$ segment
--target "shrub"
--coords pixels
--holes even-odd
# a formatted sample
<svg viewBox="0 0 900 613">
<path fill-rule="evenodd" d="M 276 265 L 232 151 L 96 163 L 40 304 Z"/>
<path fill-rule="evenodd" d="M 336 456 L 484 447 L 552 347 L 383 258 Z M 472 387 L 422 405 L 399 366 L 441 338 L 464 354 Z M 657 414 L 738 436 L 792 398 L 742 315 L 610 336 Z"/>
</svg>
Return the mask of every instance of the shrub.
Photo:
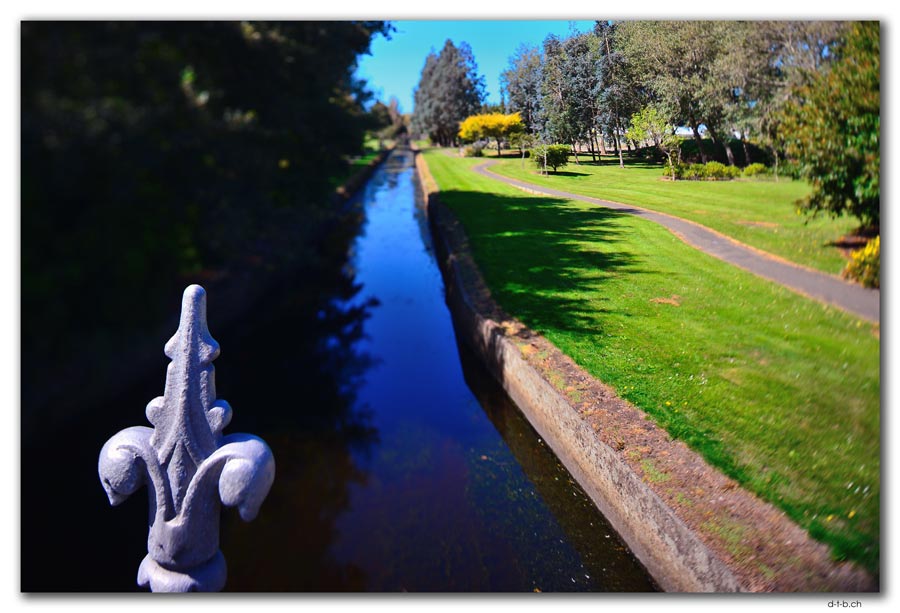
<svg viewBox="0 0 900 613">
<path fill-rule="evenodd" d="M 716 161 L 710 161 L 705 165 L 704 174 L 704 178 L 713 180 L 724 179 L 726 180 L 734 178 L 740 174 L 740 170 L 734 166 L 728 166 Z"/>
<path fill-rule="evenodd" d="M 672 165 L 667 161 L 664 166 L 664 176 L 670 179 L 674 176 L 676 180 L 684 179 L 687 168 L 685 164 L 679 161 L 675 161 Z"/>
<path fill-rule="evenodd" d="M 713 161 L 706 164 L 698 163 L 687 164 L 676 162 L 674 172 L 675 178 L 679 180 L 715 180 L 722 179 L 729 180 L 740 176 L 741 170 L 734 166 L 727 166 L 718 162 Z M 665 166 L 665 176 L 672 177 L 672 170 L 668 163 Z"/>
<path fill-rule="evenodd" d="M 469 145 L 464 148 L 463 153 L 463 157 L 483 157 L 483 147 L 478 146 L 474 145 Z"/>
<path fill-rule="evenodd" d="M 768 174 L 769 170 L 764 164 L 760 163 L 754 163 L 749 165 L 743 169 L 743 177 L 751 177 L 763 174 Z"/>
<path fill-rule="evenodd" d="M 692 180 L 702 180 L 706 178 L 707 174 L 706 165 L 699 163 L 691 163 L 685 170 L 685 179 Z"/>
<path fill-rule="evenodd" d="M 851 260 L 847 265 L 843 272 L 843 277 L 858 280 L 864 287 L 880 287 L 880 236 L 878 236 L 868 242 L 865 247 L 854 252 L 851 256 Z"/>
<path fill-rule="evenodd" d="M 558 168 L 566 166 L 568 161 L 569 149 L 568 145 L 538 145 L 531 150 L 531 158 L 539 169 L 543 169 L 546 157 L 546 166 L 550 167 L 554 173 Z"/>
</svg>

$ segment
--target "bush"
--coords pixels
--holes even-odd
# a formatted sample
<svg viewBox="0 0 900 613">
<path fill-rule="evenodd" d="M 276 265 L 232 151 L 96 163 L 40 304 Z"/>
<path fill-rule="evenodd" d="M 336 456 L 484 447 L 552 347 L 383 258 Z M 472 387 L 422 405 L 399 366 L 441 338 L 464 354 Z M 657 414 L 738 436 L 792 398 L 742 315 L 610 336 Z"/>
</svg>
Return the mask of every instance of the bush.
<svg viewBox="0 0 900 613">
<path fill-rule="evenodd" d="M 671 179 L 673 175 L 676 180 L 684 179 L 686 169 L 686 165 L 679 161 L 675 161 L 671 166 L 667 160 L 664 166 L 664 177 Z M 674 171 L 672 170 L 674 165 Z"/>
<path fill-rule="evenodd" d="M 706 166 L 701 163 L 692 163 L 685 168 L 684 178 L 690 180 L 701 180 L 705 179 L 707 175 Z"/>
<path fill-rule="evenodd" d="M 858 250 L 853 253 L 849 262 L 843 272 L 843 277 L 854 279 L 860 282 L 864 287 L 880 287 L 880 236 L 878 236 L 868 242 L 864 248 Z"/>
<path fill-rule="evenodd" d="M 743 177 L 751 177 L 764 174 L 768 174 L 769 170 L 764 164 L 760 163 L 754 163 L 749 165 L 743 169 Z"/>
<path fill-rule="evenodd" d="M 706 164 L 696 163 L 689 164 L 675 163 L 675 178 L 679 180 L 728 180 L 736 178 L 741 175 L 741 170 L 734 166 L 727 166 L 721 163 L 713 161 Z M 665 170 L 665 176 L 671 177 L 672 173 L 671 167 L 666 163 Z"/>
<path fill-rule="evenodd" d="M 531 158 L 539 169 L 543 169 L 546 157 L 546 166 L 550 167 L 554 173 L 559 168 L 566 166 L 568 161 L 569 149 L 569 145 L 538 145 L 531 150 Z"/>
<path fill-rule="evenodd" d="M 468 145 L 463 150 L 463 157 L 483 157 L 483 147 L 475 145 Z"/>
<path fill-rule="evenodd" d="M 703 178 L 714 180 L 720 180 L 718 179 L 729 180 L 735 178 L 740 175 L 740 170 L 734 166 L 728 166 L 716 161 L 710 161 L 705 165 Z"/>
<path fill-rule="evenodd" d="M 685 179 L 691 181 L 714 181 L 718 179 L 733 179 L 741 176 L 741 172 L 739 168 L 735 166 L 727 166 L 719 162 L 710 162 L 706 164 L 686 164 L 679 162 L 675 162 L 675 179 Z M 665 176 L 672 177 L 672 168 L 666 163 L 665 170 Z"/>
</svg>

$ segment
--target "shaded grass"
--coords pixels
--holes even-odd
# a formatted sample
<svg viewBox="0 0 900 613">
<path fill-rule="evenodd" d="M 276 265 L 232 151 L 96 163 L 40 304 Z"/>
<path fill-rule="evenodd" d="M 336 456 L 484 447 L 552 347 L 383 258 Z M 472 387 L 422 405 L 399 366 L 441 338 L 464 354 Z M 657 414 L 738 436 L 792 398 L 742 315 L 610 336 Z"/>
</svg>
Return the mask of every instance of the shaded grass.
<svg viewBox="0 0 900 613">
<path fill-rule="evenodd" d="M 357 174 L 365 171 L 369 166 L 373 164 L 381 151 L 375 150 L 370 150 L 359 156 L 349 157 L 346 162 L 346 166 L 343 171 L 332 176 L 329 180 L 330 184 L 336 189 L 349 181 Z"/>
<path fill-rule="evenodd" d="M 847 262 L 833 243 L 859 226 L 858 221 L 848 218 L 835 220 L 827 217 L 812 219 L 797 212 L 796 201 L 810 192 L 805 183 L 784 178 L 777 182 L 770 178 L 742 179 L 731 181 L 664 181 L 662 165 L 639 162 L 627 163 L 624 169 L 619 167 L 617 159 L 605 158 L 599 163 L 585 162 L 582 155 L 581 164 L 575 165 L 571 160 L 565 171 L 545 176 L 538 174 L 530 161 L 504 160 L 491 169 L 502 175 L 569 192 L 638 206 L 671 214 L 700 223 L 747 244 L 772 253 L 793 262 L 832 274 L 839 274 Z"/>
<path fill-rule="evenodd" d="M 465 226 L 475 256 L 496 299 L 506 310 L 542 334 L 594 376 L 614 387 L 618 393 L 648 413 L 657 423 L 749 489 L 783 509 L 816 538 L 831 545 L 836 556 L 854 560 L 878 573 L 880 483 L 879 478 L 880 340 L 870 324 L 793 293 L 693 249 L 656 224 L 618 212 L 574 201 L 532 196 L 469 171 L 479 160 L 454 158 L 432 150 L 424 154 L 444 200 Z"/>
</svg>

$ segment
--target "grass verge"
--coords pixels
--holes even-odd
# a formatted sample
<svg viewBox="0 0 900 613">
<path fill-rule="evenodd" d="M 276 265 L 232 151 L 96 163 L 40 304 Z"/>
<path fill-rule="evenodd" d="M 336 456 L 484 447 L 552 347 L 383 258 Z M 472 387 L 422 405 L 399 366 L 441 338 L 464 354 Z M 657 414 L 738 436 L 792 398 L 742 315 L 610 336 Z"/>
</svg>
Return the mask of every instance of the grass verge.
<svg viewBox="0 0 900 613">
<path fill-rule="evenodd" d="M 796 201 L 810 192 L 804 182 L 783 179 L 777 182 L 770 178 L 723 181 L 666 181 L 660 165 L 632 162 L 620 169 L 617 158 L 608 157 L 595 164 L 582 156 L 580 164 L 571 163 L 557 174 L 539 175 L 530 160 L 503 158 L 492 170 L 502 175 L 577 194 L 640 206 L 695 221 L 735 239 L 793 262 L 831 274 L 840 274 L 847 261 L 834 243 L 860 225 L 852 219 L 833 219 L 823 216 L 813 219 L 797 212 Z"/>
<path fill-rule="evenodd" d="M 506 310 L 543 335 L 584 368 L 648 414 L 674 437 L 682 439 L 725 473 L 786 512 L 816 538 L 831 545 L 837 558 L 852 559 L 878 574 L 880 522 L 879 371 L 880 342 L 877 328 L 698 252 L 652 222 L 575 201 L 530 195 L 469 171 L 480 160 L 455 158 L 433 150 L 424 154 L 445 202 L 458 215 L 468 234 L 474 255 L 495 298 Z"/>
</svg>

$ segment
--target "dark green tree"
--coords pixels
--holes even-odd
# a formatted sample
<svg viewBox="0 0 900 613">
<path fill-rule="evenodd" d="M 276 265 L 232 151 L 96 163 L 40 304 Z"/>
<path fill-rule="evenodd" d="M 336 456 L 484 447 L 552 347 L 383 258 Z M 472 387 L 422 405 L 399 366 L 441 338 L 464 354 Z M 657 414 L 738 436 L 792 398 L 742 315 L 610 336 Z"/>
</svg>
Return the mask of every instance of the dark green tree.
<svg viewBox="0 0 900 613">
<path fill-rule="evenodd" d="M 379 100 L 374 103 L 370 108 L 368 112 L 370 124 L 370 129 L 376 132 L 380 132 L 392 126 L 393 121 L 389 107 L 383 102 Z"/>
<path fill-rule="evenodd" d="M 76 353 L 111 344 L 127 347 L 169 316 L 172 303 L 188 283 L 251 277 L 257 284 L 300 266 L 313 266 L 322 245 L 323 225 L 334 222 L 338 212 L 332 201 L 333 178 L 346 170 L 345 155 L 359 152 L 367 122 L 365 84 L 354 78 L 357 56 L 367 52 L 373 36 L 390 32 L 384 22 L 65 22 L 27 21 L 21 25 L 21 282 L 23 406 L 37 388 L 30 374 L 77 362 Z"/>
<path fill-rule="evenodd" d="M 463 41 L 457 48 L 449 38 L 439 54 L 430 53 L 426 60 L 414 97 L 414 109 L 412 119 L 412 129 L 415 133 L 428 135 L 431 140 L 441 146 L 450 146 L 457 142 L 459 123 L 469 116 L 478 113 L 485 97 L 484 78 L 478 74 L 476 62 L 470 46 Z"/>
<path fill-rule="evenodd" d="M 744 166 L 752 162 L 747 136 L 751 136 L 761 143 L 761 136 L 758 132 L 761 117 L 768 105 L 778 85 L 777 70 L 770 62 L 770 52 L 771 44 L 766 37 L 766 29 L 754 22 L 735 21 L 722 23 L 720 29 L 723 41 L 721 52 L 716 56 L 711 71 L 711 78 L 706 87 L 706 95 L 716 99 L 721 112 L 721 122 L 726 139 L 732 134 L 738 135 L 743 149 Z M 729 146 L 725 148 L 730 163 L 734 164 L 734 156 Z"/>
<path fill-rule="evenodd" d="M 610 21 L 597 21 L 593 33 L 599 44 L 599 58 L 598 67 L 600 75 L 594 95 L 597 102 L 598 112 L 595 120 L 602 132 L 612 140 L 619 158 L 620 166 L 624 166 L 621 140 L 627 127 L 631 115 L 641 108 L 642 101 L 648 96 L 638 85 L 626 55 L 622 51 L 617 41 L 618 24 Z"/>
<path fill-rule="evenodd" d="M 844 39 L 829 51 L 835 58 L 829 70 L 817 72 L 807 83 L 796 88 L 791 99 L 784 108 L 781 129 L 786 142 L 787 154 L 797 162 L 800 172 L 812 185 L 813 192 L 800 202 L 801 208 L 814 215 L 823 211 L 835 216 L 846 214 L 856 217 L 866 226 L 878 227 L 880 223 L 880 28 L 878 22 L 857 22 L 849 25 Z"/>
<path fill-rule="evenodd" d="M 595 93 L 599 76 L 597 68 L 597 49 L 589 34 L 574 34 L 564 40 L 554 35 L 546 37 L 543 45 L 544 57 L 542 88 L 542 109 L 543 137 L 549 142 L 567 143 L 571 145 L 578 163 L 576 144 L 588 139 L 593 127 L 597 107 Z"/>
<path fill-rule="evenodd" d="M 533 134 L 540 131 L 538 120 L 541 101 L 542 63 L 541 53 L 538 48 L 525 45 L 520 45 L 513 56 L 509 58 L 509 67 L 501 73 L 501 88 L 505 95 L 506 102 L 509 112 L 518 112 L 527 131 Z"/>
<path fill-rule="evenodd" d="M 834 56 L 831 50 L 835 48 L 846 25 L 842 22 L 828 21 L 769 21 L 755 22 L 751 35 L 755 42 L 751 46 L 757 49 L 762 48 L 767 57 L 768 70 L 763 77 L 755 80 L 751 98 L 753 104 L 749 127 L 754 130 L 757 139 L 766 146 L 773 160 L 776 180 L 778 176 L 779 163 L 785 151 L 786 136 L 781 125 L 784 107 L 791 99 L 795 90 L 805 85 L 820 72 L 828 69 Z"/>
<path fill-rule="evenodd" d="M 699 130 L 702 121 L 699 94 L 702 89 L 708 66 L 708 52 L 691 22 L 671 21 L 629 21 L 618 24 L 616 42 L 619 50 L 628 60 L 637 80 L 652 96 L 654 102 L 675 118 L 678 124 L 690 127 L 704 164 L 708 159 Z"/>
</svg>

